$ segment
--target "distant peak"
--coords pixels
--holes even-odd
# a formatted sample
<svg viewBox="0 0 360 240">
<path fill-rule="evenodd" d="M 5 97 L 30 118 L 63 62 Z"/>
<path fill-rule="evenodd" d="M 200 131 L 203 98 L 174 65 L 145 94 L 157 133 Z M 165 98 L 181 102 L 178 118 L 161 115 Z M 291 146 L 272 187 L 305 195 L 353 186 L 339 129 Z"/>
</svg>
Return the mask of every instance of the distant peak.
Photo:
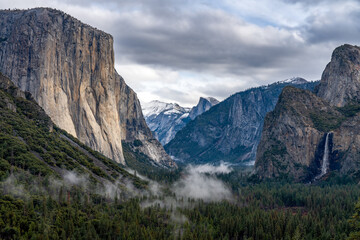
<svg viewBox="0 0 360 240">
<path fill-rule="evenodd" d="M 211 103 L 213 105 L 215 105 L 219 103 L 219 102 L 216 98 L 210 97 L 200 97 L 199 102 L 200 103 L 202 101 L 207 101 Z"/>
<path fill-rule="evenodd" d="M 293 78 L 289 78 L 281 81 L 275 82 L 278 84 L 286 83 L 297 84 L 302 84 L 307 83 L 309 82 L 305 79 L 300 77 L 291 77 Z"/>
<path fill-rule="evenodd" d="M 196 118 L 199 115 L 208 110 L 213 106 L 219 103 L 220 102 L 216 99 L 212 97 L 200 97 L 198 104 L 192 108 L 189 114 L 189 116 L 192 120 Z"/>
<path fill-rule="evenodd" d="M 182 107 L 177 103 L 168 103 L 157 100 L 153 100 L 150 102 L 145 102 L 141 104 L 142 110 L 145 117 L 151 116 L 154 115 L 159 115 L 160 113 L 171 114 L 175 114 L 187 112 L 190 110 L 187 108 Z"/>
</svg>

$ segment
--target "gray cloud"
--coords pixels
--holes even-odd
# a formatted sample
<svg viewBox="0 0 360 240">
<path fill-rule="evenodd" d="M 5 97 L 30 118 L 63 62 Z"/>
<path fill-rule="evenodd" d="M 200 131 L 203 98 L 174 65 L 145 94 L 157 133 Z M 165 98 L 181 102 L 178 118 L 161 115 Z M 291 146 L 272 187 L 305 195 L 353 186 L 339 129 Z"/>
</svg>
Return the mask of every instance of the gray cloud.
<svg viewBox="0 0 360 240">
<path fill-rule="evenodd" d="M 222 162 L 218 165 L 214 165 L 208 164 L 198 165 L 192 166 L 192 170 L 195 172 L 200 173 L 204 173 L 215 174 L 222 173 L 227 174 L 233 171 L 230 164 L 225 162 Z"/>
<path fill-rule="evenodd" d="M 360 20 L 360 14 L 359 9 L 350 9 L 342 14 L 335 11 L 320 16 L 316 15 L 310 16 L 307 20 L 307 24 L 303 30 L 304 34 L 307 38 L 307 43 L 318 44 L 331 42 L 342 43 L 346 42 L 349 43 L 359 43 L 360 35 L 360 27 L 358 23 Z M 328 20 L 331 19 L 331 21 Z"/>
<path fill-rule="evenodd" d="M 143 19 L 135 20 L 130 17 L 118 19 L 116 23 L 122 30 L 115 34 L 118 53 L 122 58 L 142 64 L 153 65 L 159 65 L 183 70 L 202 71 L 240 75 L 248 72 L 248 68 L 270 68 L 278 66 L 300 52 L 302 43 L 291 32 L 281 31 L 272 27 L 265 29 L 255 29 L 257 27 L 215 11 L 210 10 L 195 14 L 186 14 L 167 19 L 155 19 L 153 24 Z M 145 18 L 153 19 L 152 15 Z M 247 31 L 252 32 L 247 35 Z M 279 42 L 278 36 L 281 38 Z"/>
<path fill-rule="evenodd" d="M 301 4 L 307 6 L 314 6 L 319 5 L 325 3 L 338 2 L 342 0 L 315 0 L 317 1 L 311 0 L 283 0 L 284 2 L 294 4 Z M 358 0 L 354 0 L 355 2 Z M 343 0 L 342 2 L 344 2 Z"/>
<path fill-rule="evenodd" d="M 357 44 L 360 34 L 358 23 L 360 19 L 360 2 L 353 0 L 322 0 L 318 1 L 302 0 L 260 0 L 255 3 L 248 0 L 240 1 L 211 1 L 151 0 L 141 0 L 137 1 L 125 0 L 118 1 L 112 0 L 103 1 L 97 0 L 29 1 L 15 0 L 11 1 L 0 0 L 0 7 L 5 8 L 12 7 L 25 8 L 33 6 L 45 5 L 63 10 L 85 22 L 111 33 L 114 36 L 117 66 L 128 64 L 150 67 L 158 72 L 176 71 L 180 73 L 185 71 L 208 76 L 218 80 L 208 81 L 208 77 L 202 77 L 188 84 L 184 84 L 185 79 L 179 74 L 178 85 L 161 78 L 152 82 L 148 80 L 144 74 L 134 79 L 125 78 L 144 101 L 141 96 L 153 97 L 185 104 L 196 103 L 198 95 L 211 95 L 222 98 L 246 88 L 280 80 L 293 76 L 301 76 L 311 80 L 319 79 L 326 64 L 330 59 L 331 53 L 336 46 L 346 43 Z M 124 74 L 120 68 L 119 73 Z"/>
<path fill-rule="evenodd" d="M 170 96 L 174 99 L 178 99 L 182 101 L 180 102 L 187 103 L 192 103 L 193 101 L 192 97 L 189 93 L 181 91 L 179 91 L 175 89 L 164 87 L 163 88 L 159 88 L 159 89 L 154 91 L 154 93 L 160 96 Z"/>
<path fill-rule="evenodd" d="M 358 19 L 357 14 L 348 15 L 348 11 L 342 12 L 337 11 L 337 18 L 331 17 L 331 11 L 325 11 L 319 17 L 315 11 L 296 28 L 285 28 L 269 26 L 260 27 L 222 11 L 206 8 L 194 13 L 180 12 L 174 13 L 171 8 L 166 15 L 156 16 L 151 11 L 143 14 L 144 18 L 134 19 L 130 17 L 123 17 L 117 20 L 117 26 L 122 26 L 124 34 L 120 31 L 115 34 L 117 55 L 121 55 L 120 61 L 129 60 L 141 64 L 156 67 L 164 67 L 184 71 L 182 70 L 211 74 L 219 78 L 217 84 L 212 84 L 203 80 L 203 86 L 196 89 L 207 95 L 225 98 L 230 94 L 252 86 L 266 84 L 293 76 L 301 76 L 311 80 L 319 79 L 332 51 L 335 47 L 344 43 L 356 43 L 360 31 L 356 31 Z M 223 85 L 223 76 L 233 77 L 232 84 L 219 88 L 213 88 L 214 85 Z M 155 93 L 164 98 L 169 89 L 164 89 Z M 181 94 L 172 96 L 173 101 L 185 102 L 178 98 Z M 240 81 L 246 81 L 246 84 L 235 84 Z M 196 90 L 189 88 L 189 92 Z M 322 19 L 328 19 L 323 23 Z"/>
</svg>

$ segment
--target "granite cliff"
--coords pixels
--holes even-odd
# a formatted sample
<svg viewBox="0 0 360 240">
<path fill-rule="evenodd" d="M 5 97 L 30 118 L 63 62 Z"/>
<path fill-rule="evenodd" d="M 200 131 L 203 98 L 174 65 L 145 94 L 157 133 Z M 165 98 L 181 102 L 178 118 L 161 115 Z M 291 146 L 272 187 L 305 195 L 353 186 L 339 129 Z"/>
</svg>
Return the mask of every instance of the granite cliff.
<svg viewBox="0 0 360 240">
<path fill-rule="evenodd" d="M 300 78 L 293 78 L 283 81 L 277 82 L 271 85 L 254 88 L 234 94 L 222 102 L 214 106 L 188 123 L 184 128 L 177 133 L 174 139 L 165 146 L 166 151 L 176 159 L 186 162 L 196 162 L 200 163 L 226 161 L 237 163 L 247 162 L 247 164 L 254 164 L 257 146 L 260 140 L 263 124 L 266 113 L 273 110 L 276 104 L 278 97 L 285 86 L 292 85 L 298 87 L 312 90 L 319 82 L 308 82 L 304 79 Z"/>
<path fill-rule="evenodd" d="M 208 97 L 206 98 L 200 97 L 198 104 L 191 109 L 189 113 L 189 117 L 192 121 L 193 120 L 198 116 L 207 111 L 212 107 L 218 104 L 219 102 L 218 100 L 212 97 Z"/>
<path fill-rule="evenodd" d="M 334 50 L 331 61 L 325 69 L 320 83 L 316 90 L 316 94 L 310 92 L 289 87 L 284 89 L 274 110 L 266 116 L 261 139 L 257 152 L 255 172 L 259 178 L 285 178 L 297 181 L 311 181 L 325 177 L 332 173 L 336 173 L 342 175 L 355 176 L 359 174 L 360 166 L 360 125 L 359 82 L 359 74 L 360 62 L 359 47 L 348 45 L 343 45 Z M 325 174 L 321 175 L 323 166 L 325 166 Z"/>
<path fill-rule="evenodd" d="M 10 176 L 17 176 L 22 173 L 25 179 L 32 175 L 39 179 L 44 176 L 60 181 L 66 175 L 71 173 L 75 175 L 82 174 L 89 177 L 93 183 L 99 184 L 99 188 L 116 181 L 126 191 L 126 185 L 129 181 L 139 188 L 145 188 L 147 183 L 127 172 L 116 163 L 81 143 L 75 138 L 54 125 L 50 118 L 45 112 L 34 100 L 32 96 L 29 92 L 24 92 L 17 88 L 11 80 L 6 77 L 0 72 L 0 178 L 3 180 Z M 5 183 L 5 185 L 11 187 L 12 183 Z M 35 186 L 39 187 L 36 182 L 32 182 Z"/>
<path fill-rule="evenodd" d="M 143 117 L 140 104 L 134 91 L 128 87 L 121 76 L 115 71 L 114 63 L 113 39 L 111 35 L 91 27 L 64 13 L 53 9 L 42 8 L 28 10 L 0 11 L 0 70 L 12 80 L 22 90 L 30 92 L 36 101 L 45 111 L 56 125 L 70 133 L 82 142 L 118 162 L 125 164 L 122 147 L 122 141 L 131 143 L 138 139 L 143 143 L 134 147 L 147 155 L 156 162 L 165 166 L 174 166 L 173 162 L 163 149 L 160 143 L 154 138 Z"/>
<path fill-rule="evenodd" d="M 347 44 L 339 47 L 334 50 L 332 56 L 330 63 L 326 67 L 322 75 L 321 81 L 316 91 L 318 96 L 324 99 L 329 102 L 329 104 L 333 106 L 342 107 L 349 103 L 358 102 L 360 99 L 360 47 Z"/>
</svg>

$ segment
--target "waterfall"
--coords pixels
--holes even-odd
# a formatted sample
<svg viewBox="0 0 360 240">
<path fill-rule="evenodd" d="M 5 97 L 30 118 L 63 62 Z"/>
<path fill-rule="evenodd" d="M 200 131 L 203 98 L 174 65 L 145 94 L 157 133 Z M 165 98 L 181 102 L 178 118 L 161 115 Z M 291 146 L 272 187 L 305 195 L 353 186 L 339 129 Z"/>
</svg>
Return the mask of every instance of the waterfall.
<svg viewBox="0 0 360 240">
<path fill-rule="evenodd" d="M 327 133 L 325 143 L 323 159 L 322 164 L 321 172 L 317 177 L 316 175 L 315 180 L 317 180 L 319 179 L 326 174 L 329 167 L 329 137 L 330 133 Z"/>
</svg>

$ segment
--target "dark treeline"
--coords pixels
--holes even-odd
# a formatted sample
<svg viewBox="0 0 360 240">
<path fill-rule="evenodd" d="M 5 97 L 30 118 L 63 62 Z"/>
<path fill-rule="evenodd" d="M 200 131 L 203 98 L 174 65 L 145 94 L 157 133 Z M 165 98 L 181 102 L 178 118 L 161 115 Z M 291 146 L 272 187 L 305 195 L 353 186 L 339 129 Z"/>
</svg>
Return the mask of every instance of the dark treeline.
<svg viewBox="0 0 360 240">
<path fill-rule="evenodd" d="M 169 213 L 163 209 L 158 208 L 141 210 L 138 199 L 133 199 L 120 204 L 115 202 L 111 203 L 106 202 L 94 204 L 94 203 L 81 204 L 64 202 L 60 203 L 51 198 L 44 197 L 33 197 L 27 200 L 21 200 L 8 196 L 0 196 L 0 238 L 3 239 L 170 239 L 172 232 L 172 227 L 169 223 Z"/>
<path fill-rule="evenodd" d="M 174 200 L 171 205 L 165 204 L 164 196 L 156 197 L 156 204 L 145 207 L 144 202 L 151 202 L 155 197 L 147 196 L 119 199 L 111 199 L 95 194 L 84 193 L 81 188 L 66 189 L 56 192 L 57 196 L 44 194 L 29 195 L 21 198 L 8 195 L 3 184 L 0 190 L 0 239 L 254 239 L 346 239 L 352 231 L 360 228 L 356 228 L 356 218 L 349 221 L 355 210 L 355 204 L 360 194 L 360 187 L 352 184 L 324 184 L 320 186 L 299 184 L 269 183 L 240 185 L 234 195 L 233 201 L 207 203 L 199 200 L 187 199 Z M 174 215 L 181 216 L 182 220 L 177 220 Z M 173 194 L 168 194 L 171 199 L 175 199 Z"/>
<path fill-rule="evenodd" d="M 195 208 L 182 211 L 188 216 L 190 224 L 186 226 L 185 237 L 192 239 L 304 239 L 346 239 L 352 229 L 348 220 L 354 211 L 354 205 L 360 193 L 360 187 L 352 185 L 314 186 L 309 186 L 297 184 L 287 184 L 285 185 L 274 183 L 268 184 L 259 184 L 241 188 L 236 203 L 228 203 L 228 202 L 205 204 L 201 203 Z"/>
</svg>

